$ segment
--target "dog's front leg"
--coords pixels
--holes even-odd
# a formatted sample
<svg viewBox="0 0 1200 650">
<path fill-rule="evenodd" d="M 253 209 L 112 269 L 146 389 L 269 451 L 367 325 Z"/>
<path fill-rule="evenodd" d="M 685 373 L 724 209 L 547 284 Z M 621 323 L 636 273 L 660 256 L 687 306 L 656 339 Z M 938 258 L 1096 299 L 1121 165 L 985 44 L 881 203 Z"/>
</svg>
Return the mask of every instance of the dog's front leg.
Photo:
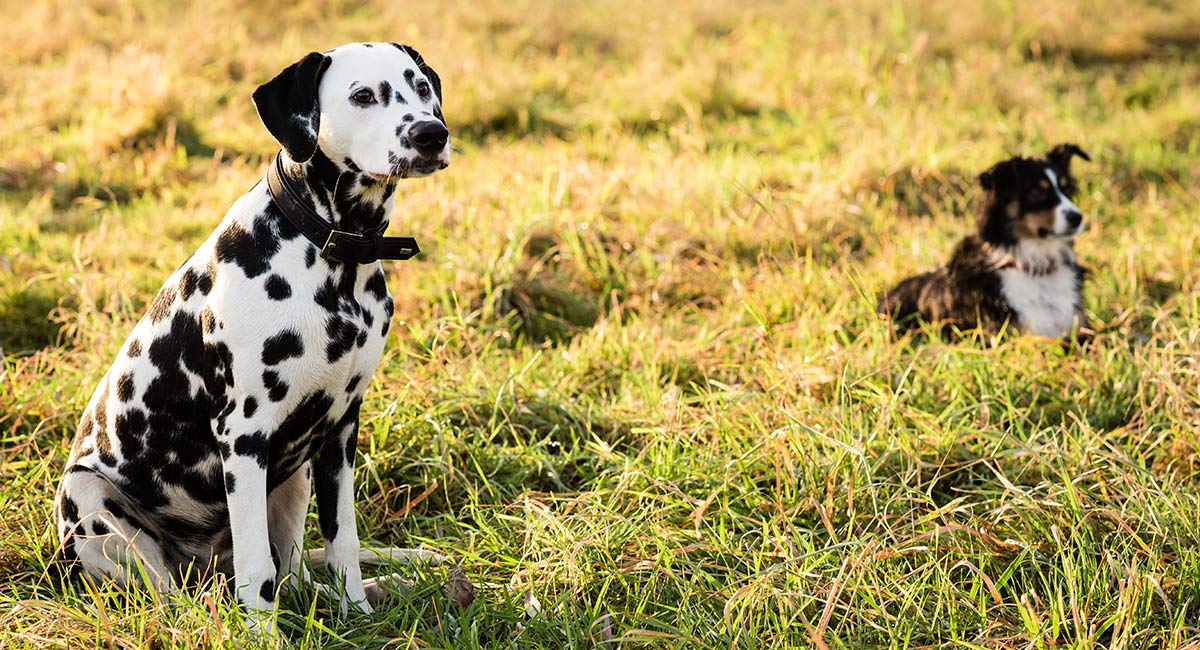
<svg viewBox="0 0 1200 650">
<path fill-rule="evenodd" d="M 270 550 L 267 503 L 267 440 L 264 434 L 256 432 L 233 437 L 230 454 L 225 457 L 226 489 L 232 536 L 234 569 L 238 599 L 247 609 L 251 630 L 270 634 L 272 627 L 271 613 L 275 598 L 275 569 Z"/>
<path fill-rule="evenodd" d="M 356 527 L 353 478 L 360 402 L 356 401 L 350 405 L 337 430 L 331 435 L 313 463 L 313 479 L 318 511 L 318 519 L 326 550 L 326 564 L 336 579 L 343 581 L 341 607 L 343 615 L 347 614 L 348 603 L 353 603 L 362 612 L 369 613 L 373 610 L 368 603 L 362 579 L 359 558 L 359 540 Z"/>
</svg>

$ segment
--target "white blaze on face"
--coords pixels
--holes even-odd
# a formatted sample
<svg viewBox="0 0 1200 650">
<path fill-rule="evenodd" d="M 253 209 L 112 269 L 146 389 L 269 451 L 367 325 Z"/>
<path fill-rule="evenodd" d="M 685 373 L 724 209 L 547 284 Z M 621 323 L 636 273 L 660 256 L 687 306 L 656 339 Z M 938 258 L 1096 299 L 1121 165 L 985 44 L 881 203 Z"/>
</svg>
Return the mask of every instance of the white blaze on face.
<svg viewBox="0 0 1200 650">
<path fill-rule="evenodd" d="M 318 140 L 321 150 L 338 164 L 348 159 L 363 171 L 373 175 L 386 176 L 394 172 L 398 164 L 434 161 L 449 164 L 450 142 L 434 157 L 421 157 L 406 138 L 412 125 L 430 121 L 443 122 L 435 115 L 441 106 L 435 92 L 423 98 L 416 90 L 422 82 L 431 83 L 409 54 L 389 43 L 355 43 L 328 51 L 331 61 L 321 81 L 319 96 L 321 116 Z M 369 90 L 375 103 L 363 104 L 352 99 L 356 92 Z"/>
<path fill-rule="evenodd" d="M 1058 176 L 1053 170 L 1047 167 L 1045 173 L 1050 182 L 1051 186 L 1059 199 L 1059 202 L 1055 209 L 1055 217 L 1054 230 L 1056 235 L 1064 235 L 1071 232 L 1073 228 L 1067 221 L 1067 214 L 1073 212 L 1081 212 L 1077 206 L 1062 192 L 1058 182 Z M 1080 230 L 1084 229 L 1081 223 Z"/>
</svg>

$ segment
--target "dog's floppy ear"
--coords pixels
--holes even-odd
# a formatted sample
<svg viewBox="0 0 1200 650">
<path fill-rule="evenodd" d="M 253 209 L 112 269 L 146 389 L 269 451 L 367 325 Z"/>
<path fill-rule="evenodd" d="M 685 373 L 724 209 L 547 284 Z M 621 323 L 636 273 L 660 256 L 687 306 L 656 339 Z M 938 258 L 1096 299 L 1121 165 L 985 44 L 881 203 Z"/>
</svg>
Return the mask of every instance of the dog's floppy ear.
<svg viewBox="0 0 1200 650">
<path fill-rule="evenodd" d="M 978 181 L 984 190 L 991 191 L 994 187 L 994 173 L 995 169 L 994 167 L 978 175 Z"/>
<path fill-rule="evenodd" d="M 1069 167 L 1072 157 L 1077 156 L 1087 161 L 1091 161 L 1090 156 L 1077 145 L 1070 143 L 1063 143 L 1054 147 L 1047 153 L 1046 158 L 1055 166 L 1065 171 L 1069 171 Z"/>
<path fill-rule="evenodd" d="M 1016 172 L 1018 159 L 1009 159 L 995 164 L 978 176 L 979 184 L 987 191 L 993 191 L 999 194 L 1006 194 L 1012 191 L 1016 183 Z"/>
<path fill-rule="evenodd" d="M 410 46 L 398 43 L 392 43 L 392 45 L 409 55 L 417 64 L 420 70 L 428 79 L 440 104 L 442 100 L 442 89 L 439 75 L 429 66 L 424 61 L 420 53 Z"/>
<path fill-rule="evenodd" d="M 256 88 L 252 97 L 262 122 L 292 160 L 298 162 L 305 162 L 311 159 L 317 149 L 317 136 L 320 125 L 319 87 L 321 79 L 331 60 L 329 56 L 316 52 L 312 52 L 285 68 L 276 77 Z"/>
</svg>

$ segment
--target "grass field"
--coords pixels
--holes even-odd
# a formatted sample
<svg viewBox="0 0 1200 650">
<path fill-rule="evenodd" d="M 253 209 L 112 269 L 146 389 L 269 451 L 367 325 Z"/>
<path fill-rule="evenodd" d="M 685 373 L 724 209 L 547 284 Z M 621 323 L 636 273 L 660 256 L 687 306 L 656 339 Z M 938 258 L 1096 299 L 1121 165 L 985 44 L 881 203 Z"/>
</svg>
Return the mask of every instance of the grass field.
<svg viewBox="0 0 1200 650">
<path fill-rule="evenodd" d="M 0 648 L 236 646 L 241 616 L 223 589 L 186 592 L 178 603 L 63 578 L 51 560 L 50 502 L 82 407 L 157 288 L 255 181 L 276 149 L 248 101 L 254 87 L 306 52 L 360 39 L 410 42 L 442 74 L 447 118 L 460 152 L 445 173 L 402 185 L 392 233 L 417 235 L 425 251 L 417 261 L 387 265 L 397 308 L 389 348 L 368 393 L 359 448 L 359 530 L 371 544 L 421 546 L 454 555 L 478 590 L 474 604 L 455 609 L 441 590 L 444 569 L 414 571 L 415 588 L 368 616 L 339 620 L 324 601 L 290 597 L 278 617 L 283 644 L 297 647 L 1032 648 L 1200 648 L 1200 189 L 1200 2 L 867 0 L 848 2 L 544 2 L 294 3 L 290 2 L 3 1 L 0 39 Z M 1093 226 L 1077 247 L 1092 272 L 1086 308 L 1101 332 L 1091 349 L 1069 354 L 1047 340 L 916 344 L 891 338 L 872 310 L 876 293 L 903 274 L 938 263 L 973 220 L 975 174 L 1006 155 L 1040 153 L 1059 141 L 1079 142 L 1095 162 L 1077 164 L 1081 205 Z"/>
</svg>

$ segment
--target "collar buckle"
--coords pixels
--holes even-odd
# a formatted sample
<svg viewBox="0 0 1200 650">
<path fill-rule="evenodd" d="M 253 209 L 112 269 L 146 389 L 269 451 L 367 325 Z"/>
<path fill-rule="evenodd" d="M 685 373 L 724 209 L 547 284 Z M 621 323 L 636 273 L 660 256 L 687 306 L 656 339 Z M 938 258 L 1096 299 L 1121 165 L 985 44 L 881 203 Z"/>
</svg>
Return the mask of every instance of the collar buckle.
<svg viewBox="0 0 1200 650">
<path fill-rule="evenodd" d="M 339 254 L 339 248 L 340 240 L 347 238 L 355 238 L 354 233 L 332 229 L 327 238 L 320 251 L 321 259 L 337 261 L 340 259 Z"/>
</svg>

